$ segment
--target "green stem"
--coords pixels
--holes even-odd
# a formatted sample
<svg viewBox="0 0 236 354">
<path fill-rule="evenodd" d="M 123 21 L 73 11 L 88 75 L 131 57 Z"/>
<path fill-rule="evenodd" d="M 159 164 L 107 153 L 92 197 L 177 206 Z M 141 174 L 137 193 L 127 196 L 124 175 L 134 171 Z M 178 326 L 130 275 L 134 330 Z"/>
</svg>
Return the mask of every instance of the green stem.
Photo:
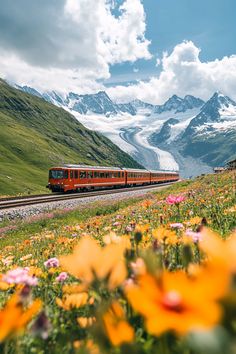
<svg viewBox="0 0 236 354">
<path fill-rule="evenodd" d="M 160 354 L 170 354 L 167 340 L 166 336 L 164 334 L 160 340 Z"/>
</svg>

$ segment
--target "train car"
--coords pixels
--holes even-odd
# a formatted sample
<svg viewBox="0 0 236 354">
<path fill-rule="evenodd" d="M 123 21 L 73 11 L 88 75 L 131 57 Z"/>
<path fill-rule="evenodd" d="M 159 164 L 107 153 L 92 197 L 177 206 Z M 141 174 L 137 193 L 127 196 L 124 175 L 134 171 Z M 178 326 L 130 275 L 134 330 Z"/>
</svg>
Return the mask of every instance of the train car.
<svg viewBox="0 0 236 354">
<path fill-rule="evenodd" d="M 126 175 L 126 183 L 128 186 L 139 185 L 150 184 L 151 181 L 150 176 L 151 175 L 149 171 L 140 169 L 125 169 Z"/>
<path fill-rule="evenodd" d="M 120 168 L 108 167 L 93 166 L 77 165 L 65 165 L 61 167 L 56 167 L 49 170 L 49 179 L 48 188 L 54 192 L 62 192 L 75 191 L 88 190 L 98 188 L 116 186 L 125 186 L 126 180 L 125 171 Z"/>
<path fill-rule="evenodd" d="M 131 169 L 123 168 L 94 166 L 78 165 L 65 165 L 49 169 L 49 180 L 47 188 L 48 188 L 53 192 L 59 192 L 78 191 L 91 190 L 99 188 L 114 187 L 122 187 L 140 185 L 145 185 L 164 182 L 178 181 L 179 177 L 178 173 L 172 172 L 151 171 L 139 169 Z"/>
<path fill-rule="evenodd" d="M 158 171 L 152 170 L 150 171 L 151 175 L 151 183 L 156 183 L 171 182 L 178 181 L 179 177 L 179 174 L 176 172 Z"/>
</svg>

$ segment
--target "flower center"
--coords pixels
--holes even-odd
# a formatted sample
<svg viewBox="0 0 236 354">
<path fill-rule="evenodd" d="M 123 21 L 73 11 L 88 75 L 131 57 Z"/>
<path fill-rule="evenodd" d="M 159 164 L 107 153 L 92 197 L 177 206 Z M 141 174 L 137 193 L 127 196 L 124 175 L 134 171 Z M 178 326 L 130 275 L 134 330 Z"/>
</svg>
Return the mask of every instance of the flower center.
<svg viewBox="0 0 236 354">
<path fill-rule="evenodd" d="M 162 303 L 165 309 L 176 312 L 180 312 L 183 310 L 182 299 L 181 295 L 176 291 L 171 291 L 164 294 L 162 301 Z"/>
</svg>

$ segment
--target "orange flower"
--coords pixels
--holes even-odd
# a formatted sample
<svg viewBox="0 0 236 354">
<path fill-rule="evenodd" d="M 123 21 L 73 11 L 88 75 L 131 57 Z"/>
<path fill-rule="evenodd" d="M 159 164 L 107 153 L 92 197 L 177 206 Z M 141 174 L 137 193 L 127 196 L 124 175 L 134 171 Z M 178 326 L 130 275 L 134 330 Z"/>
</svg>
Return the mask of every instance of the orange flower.
<svg viewBox="0 0 236 354">
<path fill-rule="evenodd" d="M 134 331 L 133 329 L 125 319 L 125 314 L 123 309 L 118 302 L 113 302 L 109 310 L 104 314 L 103 319 L 104 326 L 108 336 L 111 342 L 114 346 L 118 346 L 122 344 L 123 343 L 132 342 L 134 338 Z"/>
<path fill-rule="evenodd" d="M 56 302 L 58 306 L 63 308 L 65 310 L 70 310 L 73 308 L 79 308 L 87 304 L 88 300 L 88 294 L 84 292 L 85 293 L 74 294 L 70 294 L 64 295 L 63 299 L 57 298 L 56 297 Z"/>
<path fill-rule="evenodd" d="M 78 341 L 74 341 L 73 345 L 75 349 L 81 349 L 83 353 L 94 354 L 100 354 L 98 347 L 92 340 L 82 341 L 76 340 Z"/>
<path fill-rule="evenodd" d="M 25 327 L 31 320 L 40 310 L 42 305 L 40 300 L 36 300 L 26 309 L 24 309 L 19 297 L 18 294 L 14 294 L 7 303 L 5 307 L 0 312 L 0 343 L 7 337 L 12 334 L 16 334 L 24 329 Z"/>
<path fill-rule="evenodd" d="M 208 256 L 208 260 L 211 265 L 216 265 L 216 262 L 221 267 L 225 268 L 231 273 L 236 273 L 236 233 L 232 234 L 227 240 L 224 240 L 219 236 L 210 230 L 205 228 L 201 233 L 202 235 L 202 242 L 199 244 L 201 248 L 206 254 Z"/>
<path fill-rule="evenodd" d="M 112 289 L 120 285 L 125 280 L 127 272 L 123 255 L 125 248 L 118 244 L 111 244 L 103 248 L 97 244 L 97 242 L 89 237 L 84 237 L 75 248 L 73 255 L 64 256 L 60 258 L 60 262 L 63 268 L 76 277 L 82 280 L 84 283 L 89 284 L 97 278 L 98 280 L 108 279 L 108 285 L 110 289 Z"/>
<path fill-rule="evenodd" d="M 96 318 L 94 317 L 78 317 L 77 320 L 78 323 L 81 328 L 86 328 L 91 327 L 94 323 L 95 321 L 96 323 Z"/>
<path fill-rule="evenodd" d="M 146 201 L 142 202 L 142 206 L 146 209 L 150 207 L 153 203 L 153 201 L 149 200 L 144 200 Z"/>
<path fill-rule="evenodd" d="M 218 284 L 219 289 L 221 289 L 222 293 L 222 297 L 226 295 L 230 289 L 232 277 L 233 274 L 236 274 L 236 233 L 234 234 L 226 240 L 224 240 L 219 236 L 208 229 L 205 228 L 201 233 L 202 235 L 202 241 L 198 244 L 207 257 L 205 264 L 206 272 L 205 270 L 205 275 L 211 279 L 210 285 L 214 283 Z M 204 275 L 203 273 L 202 279 Z"/>
<path fill-rule="evenodd" d="M 135 310 L 145 316 L 147 329 L 150 333 L 158 336 L 168 331 L 173 331 L 180 335 L 184 335 L 193 330 L 210 328 L 217 324 L 221 316 L 221 309 L 216 301 L 219 295 L 217 289 L 207 286 L 205 288 L 203 282 L 196 279 L 189 278 L 184 272 L 180 271 L 173 273 L 165 271 L 158 278 L 147 274 L 140 277 L 138 285 L 131 285 L 127 286 L 126 293 L 129 301 Z M 205 279 L 209 284 L 209 279 Z"/>
</svg>

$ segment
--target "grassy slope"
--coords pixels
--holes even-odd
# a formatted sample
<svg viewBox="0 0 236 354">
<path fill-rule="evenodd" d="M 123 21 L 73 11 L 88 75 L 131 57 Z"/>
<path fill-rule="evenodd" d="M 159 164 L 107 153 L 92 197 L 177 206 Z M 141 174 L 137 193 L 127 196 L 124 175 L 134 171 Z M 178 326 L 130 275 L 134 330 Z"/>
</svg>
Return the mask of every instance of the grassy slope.
<svg viewBox="0 0 236 354">
<path fill-rule="evenodd" d="M 141 167 L 132 158 L 121 150 L 109 140 L 101 135 L 87 129 L 81 124 L 71 115 L 67 112 L 37 97 L 24 93 L 9 86 L 4 81 L 0 80 L 0 195 L 4 195 L 31 192 L 46 192 L 45 186 L 47 181 L 48 168 L 54 165 L 58 165 L 62 163 L 80 163 L 96 165 L 109 165 L 131 167 Z"/>
</svg>

